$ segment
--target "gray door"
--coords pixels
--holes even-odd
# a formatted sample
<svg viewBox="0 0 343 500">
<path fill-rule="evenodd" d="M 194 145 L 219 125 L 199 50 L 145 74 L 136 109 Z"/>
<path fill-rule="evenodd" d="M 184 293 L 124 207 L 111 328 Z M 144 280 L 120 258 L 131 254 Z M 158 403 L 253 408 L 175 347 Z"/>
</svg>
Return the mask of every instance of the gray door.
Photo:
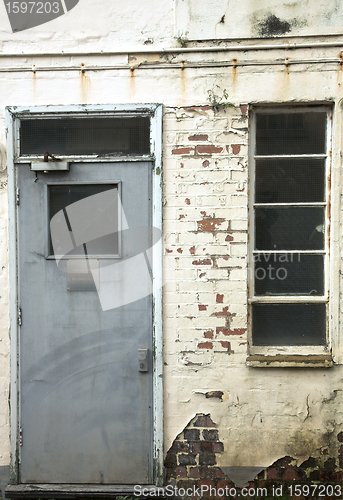
<svg viewBox="0 0 343 500">
<path fill-rule="evenodd" d="M 152 229 L 151 225 L 151 163 L 132 162 L 128 163 L 72 163 L 69 172 L 34 173 L 28 165 L 16 165 L 17 185 L 20 190 L 20 203 L 18 207 L 19 289 L 18 299 L 21 310 L 20 345 L 20 425 L 23 433 L 20 451 L 20 482 L 24 483 L 147 484 L 152 482 L 152 321 L 151 266 Z"/>
</svg>

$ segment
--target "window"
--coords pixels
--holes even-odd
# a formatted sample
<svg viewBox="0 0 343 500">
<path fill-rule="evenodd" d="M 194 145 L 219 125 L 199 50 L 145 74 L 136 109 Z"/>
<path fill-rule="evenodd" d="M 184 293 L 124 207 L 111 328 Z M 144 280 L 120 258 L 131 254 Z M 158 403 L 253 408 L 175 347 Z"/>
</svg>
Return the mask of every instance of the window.
<svg viewBox="0 0 343 500">
<path fill-rule="evenodd" d="M 253 139 L 250 212 L 252 219 L 251 230 L 250 267 L 250 353 L 266 353 L 266 348 L 274 348 L 275 352 L 302 353 L 309 352 L 325 352 L 327 345 L 329 225 L 329 199 L 328 188 L 330 168 L 329 146 L 330 142 L 330 111 L 324 107 L 253 110 Z"/>
<path fill-rule="evenodd" d="M 43 156 L 45 151 L 58 156 L 88 155 L 125 156 L 150 155 L 150 116 L 119 117 L 97 117 L 79 118 L 75 117 L 22 119 L 20 126 L 20 156 L 27 156 L 35 155 Z"/>
</svg>

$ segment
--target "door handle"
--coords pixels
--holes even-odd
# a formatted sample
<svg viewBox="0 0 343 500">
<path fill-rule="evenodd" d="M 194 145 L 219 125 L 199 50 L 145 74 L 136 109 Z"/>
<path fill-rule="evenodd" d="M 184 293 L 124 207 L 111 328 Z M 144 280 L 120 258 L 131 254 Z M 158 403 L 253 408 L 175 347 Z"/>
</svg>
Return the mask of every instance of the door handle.
<svg viewBox="0 0 343 500">
<path fill-rule="evenodd" d="M 148 372 L 149 348 L 139 348 L 138 351 L 138 356 L 139 372 Z"/>
</svg>

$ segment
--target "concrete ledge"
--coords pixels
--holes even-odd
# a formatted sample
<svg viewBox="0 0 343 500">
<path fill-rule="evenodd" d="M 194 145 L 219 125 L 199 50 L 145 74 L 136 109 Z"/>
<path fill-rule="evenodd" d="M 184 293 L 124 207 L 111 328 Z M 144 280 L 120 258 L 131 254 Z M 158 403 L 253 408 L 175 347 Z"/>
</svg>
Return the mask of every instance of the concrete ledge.
<svg viewBox="0 0 343 500">
<path fill-rule="evenodd" d="M 5 490 L 5 494 L 6 498 L 23 499 L 60 499 L 97 498 L 115 498 L 118 496 L 130 495 L 137 499 L 140 497 L 134 495 L 134 485 L 112 485 L 72 484 L 19 484 L 17 485 L 8 485 Z M 162 493 L 163 488 L 152 485 L 141 485 L 142 489 L 153 489 L 157 490 L 154 498 L 164 499 L 163 495 L 157 493 Z M 148 495 L 143 498 L 150 498 Z"/>
</svg>

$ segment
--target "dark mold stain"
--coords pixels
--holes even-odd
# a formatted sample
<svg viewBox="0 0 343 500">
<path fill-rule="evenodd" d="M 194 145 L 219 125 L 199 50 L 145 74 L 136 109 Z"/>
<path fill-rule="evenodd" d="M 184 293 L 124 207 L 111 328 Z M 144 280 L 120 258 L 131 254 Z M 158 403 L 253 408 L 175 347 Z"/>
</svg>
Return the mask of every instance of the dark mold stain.
<svg viewBox="0 0 343 500">
<path fill-rule="evenodd" d="M 289 22 L 281 20 L 273 14 L 270 14 L 266 19 L 258 24 L 259 35 L 263 37 L 269 37 L 273 36 L 282 35 L 291 31 L 291 25 Z"/>
</svg>

